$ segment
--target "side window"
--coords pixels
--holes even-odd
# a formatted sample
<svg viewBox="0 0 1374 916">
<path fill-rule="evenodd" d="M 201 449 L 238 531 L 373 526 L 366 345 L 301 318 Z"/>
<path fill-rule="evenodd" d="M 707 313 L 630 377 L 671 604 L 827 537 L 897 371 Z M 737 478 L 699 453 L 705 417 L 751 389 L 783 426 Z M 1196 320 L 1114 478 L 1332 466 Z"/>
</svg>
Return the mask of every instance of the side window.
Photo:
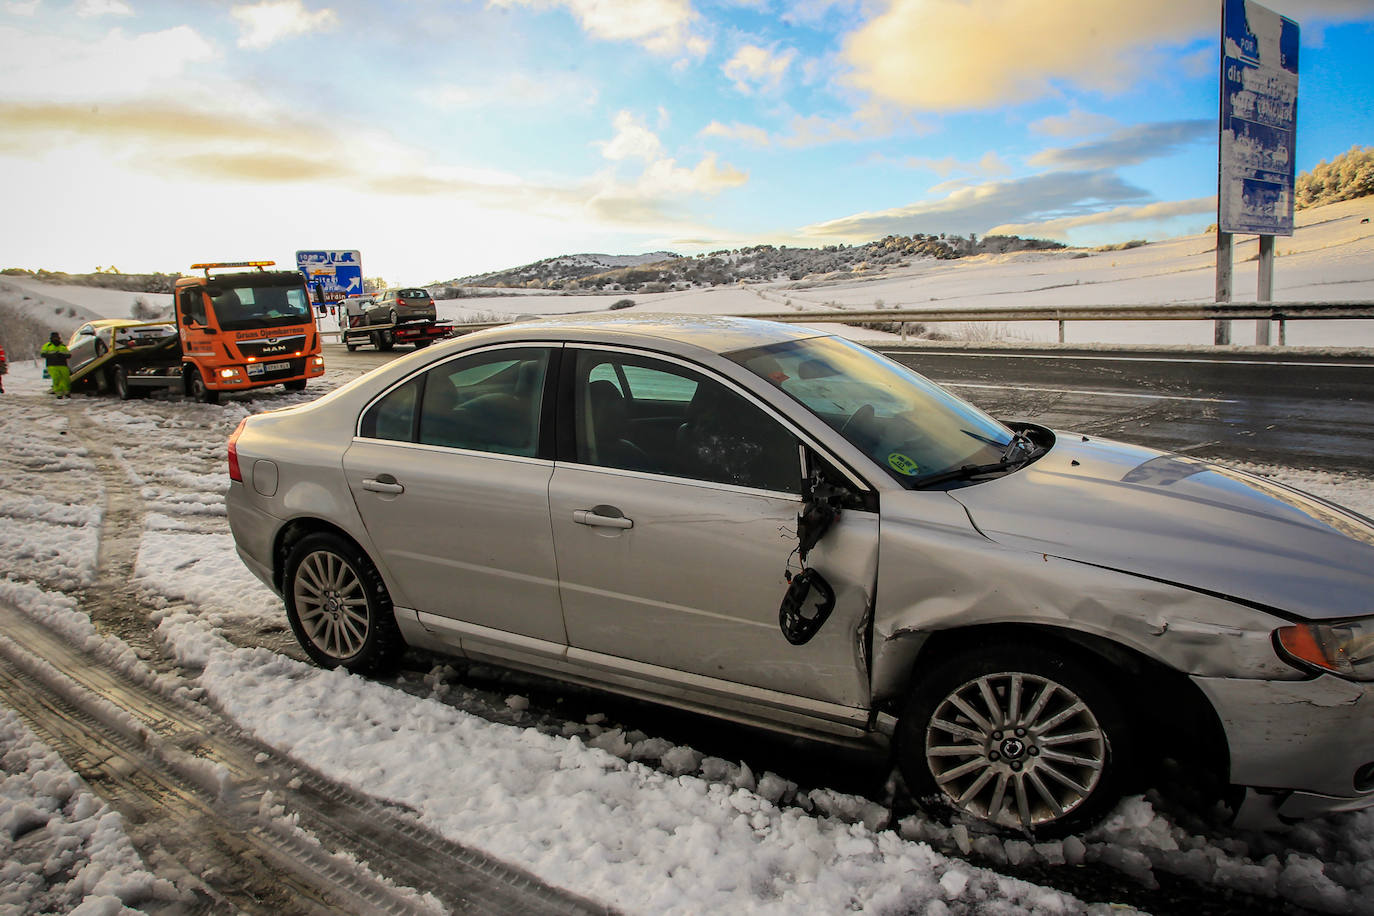
<svg viewBox="0 0 1374 916">
<path fill-rule="evenodd" d="M 420 443 L 512 455 L 532 457 L 537 453 L 542 397 L 550 352 L 544 348 L 521 348 L 489 351 L 445 363 L 427 373 L 420 411 L 419 436 Z"/>
<path fill-rule="evenodd" d="M 185 289 L 181 294 L 181 312 L 187 323 L 206 324 L 206 312 L 203 295 L 199 288 Z"/>
<path fill-rule="evenodd" d="M 410 381 L 386 395 L 366 412 L 360 425 L 360 435 L 364 437 L 408 442 L 413 440 L 420 379 Z"/>
<path fill-rule="evenodd" d="M 574 382 L 574 437 L 577 460 L 581 463 L 789 493 L 799 493 L 801 473 L 797 440 L 779 423 L 739 393 L 695 370 L 646 357 L 579 349 Z"/>
</svg>

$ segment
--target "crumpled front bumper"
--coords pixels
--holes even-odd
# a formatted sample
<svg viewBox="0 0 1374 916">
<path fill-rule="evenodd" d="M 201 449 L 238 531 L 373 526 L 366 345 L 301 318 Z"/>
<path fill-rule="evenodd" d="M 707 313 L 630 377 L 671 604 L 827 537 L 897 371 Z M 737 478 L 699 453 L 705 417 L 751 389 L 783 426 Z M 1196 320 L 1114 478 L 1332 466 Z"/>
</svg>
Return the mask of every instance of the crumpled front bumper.
<svg viewBox="0 0 1374 916">
<path fill-rule="evenodd" d="M 1191 678 L 1211 701 L 1224 728 L 1230 752 L 1230 783 L 1248 789 L 1236 819 L 1239 825 L 1258 827 L 1374 806 L 1374 684 L 1358 683 L 1327 675 L 1292 681 L 1196 677 Z"/>
</svg>

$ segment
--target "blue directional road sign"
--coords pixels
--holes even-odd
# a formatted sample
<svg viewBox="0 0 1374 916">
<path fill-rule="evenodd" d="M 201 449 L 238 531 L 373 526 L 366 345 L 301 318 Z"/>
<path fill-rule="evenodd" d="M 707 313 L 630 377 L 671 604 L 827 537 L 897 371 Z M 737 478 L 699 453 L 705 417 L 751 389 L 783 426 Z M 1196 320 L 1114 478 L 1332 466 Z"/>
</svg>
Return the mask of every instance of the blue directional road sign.
<svg viewBox="0 0 1374 916">
<path fill-rule="evenodd" d="M 363 295 L 363 281 L 360 254 L 355 250 L 301 250 L 296 252 L 297 266 L 304 276 L 313 301 L 318 305 L 336 303 L 348 297 Z"/>
<path fill-rule="evenodd" d="M 1291 236 L 1293 232 L 1299 24 L 1248 0 L 1223 0 L 1218 225 L 1222 233 Z"/>
</svg>

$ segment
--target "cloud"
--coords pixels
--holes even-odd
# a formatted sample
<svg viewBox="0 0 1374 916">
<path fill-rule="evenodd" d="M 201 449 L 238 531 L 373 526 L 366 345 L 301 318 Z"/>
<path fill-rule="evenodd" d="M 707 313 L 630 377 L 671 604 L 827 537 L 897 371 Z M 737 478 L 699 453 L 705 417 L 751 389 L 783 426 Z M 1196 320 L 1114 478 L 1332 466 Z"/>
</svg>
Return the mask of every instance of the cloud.
<svg viewBox="0 0 1374 916">
<path fill-rule="evenodd" d="M 1056 136 L 1069 137 L 1099 135 L 1117 129 L 1121 123 L 1110 116 L 1088 112 L 1075 108 L 1065 114 L 1045 117 L 1030 123 L 1028 127 L 1034 133 Z"/>
<path fill-rule="evenodd" d="M 612 121 L 617 133 L 610 141 L 599 144 L 604 157 L 616 161 L 631 159 L 641 159 L 651 162 L 662 157 L 662 145 L 660 139 L 630 112 L 621 110 Z"/>
<path fill-rule="evenodd" d="M 108 15 L 129 16 L 133 14 L 133 10 L 121 0 L 83 0 L 76 8 L 76 16 L 84 18 L 90 18 Z"/>
<path fill-rule="evenodd" d="M 31 17 L 35 15 L 40 4 L 40 0 L 23 0 L 23 3 L 18 0 L 13 0 L 3 4 L 3 11 L 11 15 L 25 17 Z"/>
<path fill-rule="evenodd" d="M 976 162 L 967 162 L 948 156 L 939 159 L 911 156 L 902 160 L 901 164 L 906 167 L 930 170 L 944 178 L 956 172 L 974 175 L 989 176 L 1007 174 L 1011 170 L 1006 162 L 994 151 L 989 151 Z"/>
<path fill-rule="evenodd" d="M 757 126 L 744 124 L 737 122 L 728 125 L 717 121 L 713 121 L 699 132 L 699 136 L 713 136 L 736 140 L 752 146 L 767 147 L 771 145 L 771 138 L 766 130 Z"/>
<path fill-rule="evenodd" d="M 264 151 L 247 153 L 205 152 L 168 157 L 169 164 L 196 175 L 258 183 L 292 183 L 350 177 L 354 174 L 345 164 L 322 157 L 286 152 Z"/>
<path fill-rule="evenodd" d="M 575 106 L 591 106 L 598 100 L 599 92 L 596 86 L 575 75 L 560 74 L 557 78 L 545 77 L 535 74 L 514 72 L 507 74 L 493 74 L 491 81 L 427 85 L 417 91 L 417 97 L 426 104 L 444 111 L 492 106 L 507 110 L 514 107 L 537 108 L 559 105 L 567 108 Z"/>
<path fill-rule="evenodd" d="M 691 30 L 698 17 L 689 0 L 489 0 L 488 6 L 505 8 L 523 6 L 538 9 L 565 8 L 574 16 L 586 32 L 599 40 L 637 43 L 653 53 L 666 54 L 686 53 L 699 58 L 709 49 L 709 41 Z"/>
<path fill-rule="evenodd" d="M 942 198 L 876 212 L 863 213 L 803 227 L 802 236 L 834 240 L 865 241 L 891 234 L 988 232 L 988 227 L 1019 221 L 1062 219 L 1098 213 L 1104 206 L 1140 201 L 1149 196 L 1146 191 L 1127 183 L 1118 176 L 1105 172 L 1054 172 L 1018 179 L 975 184 L 957 182 L 947 185 L 948 193 Z"/>
<path fill-rule="evenodd" d="M 1034 166 L 1057 169 L 1106 169 L 1133 164 L 1173 153 L 1183 146 L 1202 140 L 1216 140 L 1217 123 L 1210 118 L 1141 124 L 1120 128 L 1106 138 L 1070 147 L 1047 149 L 1031 157 L 1029 163 Z"/>
<path fill-rule="evenodd" d="M 1219 24 L 1216 5 L 1189 0 L 1154 0 L 1148 3 L 1117 3 L 1100 0 L 893 0 L 888 8 L 845 38 L 842 56 L 852 68 L 847 81 L 879 98 L 919 110 L 944 111 L 989 107 L 1022 102 L 1054 94 L 1058 82 L 1097 92 L 1115 92 L 1136 84 L 1161 62 L 1161 49 L 1218 34 Z M 1368 0 L 1293 0 L 1300 18 L 1368 19 Z"/>
<path fill-rule="evenodd" d="M 231 14 L 239 23 L 242 32 L 238 42 L 239 47 L 258 49 L 265 48 L 281 40 L 303 34 L 334 29 L 339 25 L 338 18 L 332 9 L 327 8 L 309 12 L 300 0 L 265 0 L 257 4 L 231 7 Z"/>
<path fill-rule="evenodd" d="M 79 101 L 89 104 L 159 92 L 176 92 L 183 88 L 186 72 L 217 57 L 214 46 L 188 25 L 130 36 L 118 27 L 94 42 L 0 27 L 0 47 L 7 50 L 0 57 L 0 92 L 8 100 Z"/>
<path fill-rule="evenodd" d="M 715 153 L 708 153 L 693 167 L 680 166 L 675 158 L 667 156 L 660 138 L 629 111 L 620 111 L 614 119 L 615 136 L 600 145 L 604 157 L 613 163 L 643 163 L 641 172 L 625 178 L 615 171 L 607 172 L 592 183 L 597 187 L 589 202 L 590 209 L 598 218 L 635 223 L 671 221 L 677 219 L 674 201 L 691 196 L 712 195 L 748 182 L 748 174 L 720 161 Z"/>
<path fill-rule="evenodd" d="M 723 71 L 741 93 L 750 94 L 757 92 L 775 92 L 781 87 L 782 81 L 797 52 L 792 48 L 779 53 L 766 48 L 746 44 L 722 67 Z"/>
<path fill-rule="evenodd" d="M 772 134 L 762 127 L 736 122 L 729 124 L 713 121 L 700 131 L 700 136 L 716 136 L 740 141 L 753 146 L 764 148 L 775 145 L 787 148 L 805 148 L 841 142 L 860 142 L 889 136 L 901 128 L 922 134 L 928 130 L 926 126 L 907 118 L 895 116 L 890 110 L 870 104 L 847 116 L 836 118 L 820 115 L 794 115 L 788 125 L 786 131 Z"/>
<path fill-rule="evenodd" d="M 989 234 L 1017 235 L 1053 238 L 1066 238 L 1070 230 L 1084 227 L 1164 220 L 1182 216 L 1192 216 L 1216 213 L 1216 197 L 1212 196 L 1179 201 L 1161 202 L 1140 206 L 1118 206 L 1108 210 L 1036 222 L 1009 223 L 1000 225 L 987 230 Z"/>
</svg>

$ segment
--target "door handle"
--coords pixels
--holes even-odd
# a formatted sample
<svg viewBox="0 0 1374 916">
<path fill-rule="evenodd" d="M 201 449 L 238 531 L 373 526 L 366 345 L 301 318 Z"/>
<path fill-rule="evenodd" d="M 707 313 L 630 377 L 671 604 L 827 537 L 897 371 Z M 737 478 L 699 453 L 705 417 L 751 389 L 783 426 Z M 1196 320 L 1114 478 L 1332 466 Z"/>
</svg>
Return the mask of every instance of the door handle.
<svg viewBox="0 0 1374 916">
<path fill-rule="evenodd" d="M 363 478 L 362 487 L 366 490 L 382 493 L 398 494 L 403 493 L 405 488 L 390 474 L 381 474 L 374 478 Z"/>
<path fill-rule="evenodd" d="M 606 505 L 599 505 L 591 509 L 578 509 L 573 511 L 573 519 L 575 523 L 597 527 L 605 527 L 621 529 L 629 529 L 633 527 L 633 521 L 625 517 L 619 509 Z"/>
</svg>

